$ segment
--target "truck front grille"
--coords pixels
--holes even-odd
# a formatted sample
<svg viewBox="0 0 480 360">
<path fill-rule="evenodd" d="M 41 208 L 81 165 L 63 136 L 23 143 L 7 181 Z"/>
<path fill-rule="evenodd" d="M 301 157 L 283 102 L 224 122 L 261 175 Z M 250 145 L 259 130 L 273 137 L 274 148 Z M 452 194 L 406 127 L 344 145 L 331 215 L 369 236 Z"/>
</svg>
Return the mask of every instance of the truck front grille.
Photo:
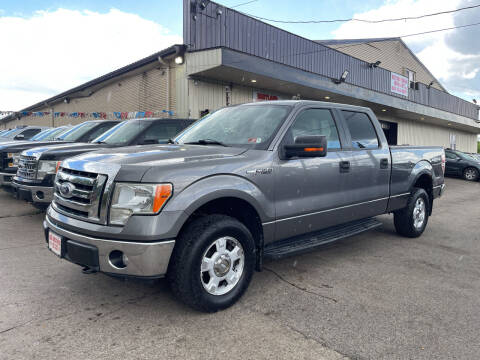
<svg viewBox="0 0 480 360">
<path fill-rule="evenodd" d="M 19 160 L 17 173 L 17 177 L 19 177 L 30 180 L 34 180 L 36 177 L 38 162 L 35 156 L 27 156 L 21 155 Z"/>
<path fill-rule="evenodd" d="M 105 175 L 65 168 L 60 168 L 57 174 L 55 182 L 55 187 L 53 205 L 60 211 L 74 217 L 96 222 L 101 222 L 101 200 L 107 176 Z"/>
</svg>

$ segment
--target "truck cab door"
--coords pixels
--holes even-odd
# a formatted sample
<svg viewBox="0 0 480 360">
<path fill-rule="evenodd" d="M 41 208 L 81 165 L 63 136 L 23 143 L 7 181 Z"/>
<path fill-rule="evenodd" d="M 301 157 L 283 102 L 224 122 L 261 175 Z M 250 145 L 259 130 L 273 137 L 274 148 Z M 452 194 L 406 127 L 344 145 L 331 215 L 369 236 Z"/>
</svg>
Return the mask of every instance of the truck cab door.
<svg viewBox="0 0 480 360">
<path fill-rule="evenodd" d="M 388 204 L 390 192 L 391 156 L 389 147 L 379 123 L 375 124 L 366 112 L 338 110 L 341 115 L 343 126 L 348 139 L 348 156 L 350 164 L 350 177 L 342 190 L 348 197 L 350 201 L 346 215 L 352 220 L 360 219 L 378 215 L 386 211 Z"/>
<path fill-rule="evenodd" d="M 340 216 L 342 206 L 349 202 L 348 198 L 343 191 L 347 182 L 348 172 L 342 170 L 340 166 L 342 159 L 342 142 L 343 135 L 332 110 L 320 108 L 305 108 L 299 112 L 284 135 L 278 146 L 274 162 L 275 200 L 276 221 L 275 226 L 276 240 L 287 238 L 311 232 L 344 222 L 344 218 Z M 298 157 L 282 159 L 281 150 L 284 145 L 293 144 L 296 137 L 307 135 L 323 135 L 327 137 L 327 155 L 323 157 Z"/>
</svg>

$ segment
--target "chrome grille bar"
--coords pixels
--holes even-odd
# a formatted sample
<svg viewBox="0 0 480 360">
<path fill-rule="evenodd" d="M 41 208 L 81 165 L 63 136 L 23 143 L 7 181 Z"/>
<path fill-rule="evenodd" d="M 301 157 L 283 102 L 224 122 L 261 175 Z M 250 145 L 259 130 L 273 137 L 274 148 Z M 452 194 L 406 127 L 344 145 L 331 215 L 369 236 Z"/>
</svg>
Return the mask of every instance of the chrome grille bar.
<svg viewBox="0 0 480 360">
<path fill-rule="evenodd" d="M 107 175 L 96 174 L 89 172 L 74 170 L 61 167 L 57 173 L 55 181 L 55 185 L 54 199 L 52 203 L 55 209 L 72 217 L 99 223 L 105 223 L 106 221 L 101 214 L 106 213 L 101 211 L 101 201 L 104 188 L 107 179 Z"/>
<path fill-rule="evenodd" d="M 21 155 L 19 160 L 17 173 L 17 177 L 26 178 L 24 179 L 34 180 L 36 177 L 37 168 L 38 164 L 36 157 L 31 156 L 27 156 Z"/>
</svg>

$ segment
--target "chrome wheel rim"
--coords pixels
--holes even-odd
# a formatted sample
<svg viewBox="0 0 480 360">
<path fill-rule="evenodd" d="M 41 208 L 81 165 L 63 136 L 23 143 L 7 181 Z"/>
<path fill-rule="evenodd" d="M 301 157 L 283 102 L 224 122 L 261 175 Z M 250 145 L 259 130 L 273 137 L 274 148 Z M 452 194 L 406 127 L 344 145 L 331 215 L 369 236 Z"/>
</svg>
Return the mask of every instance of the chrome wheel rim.
<svg viewBox="0 0 480 360">
<path fill-rule="evenodd" d="M 244 251 L 242 245 L 236 238 L 228 237 L 222 237 L 212 242 L 203 255 L 201 264 L 200 277 L 203 287 L 210 295 L 223 295 L 231 291 L 238 283 L 243 273 L 245 261 Z"/>
<path fill-rule="evenodd" d="M 467 169 L 465 172 L 465 177 L 469 180 L 474 180 L 476 176 L 476 171 L 473 169 Z"/>
<path fill-rule="evenodd" d="M 415 206 L 413 212 L 413 216 L 414 226 L 417 230 L 421 229 L 424 223 L 426 215 L 426 207 L 425 202 L 423 198 L 418 198 L 415 203 Z"/>
</svg>

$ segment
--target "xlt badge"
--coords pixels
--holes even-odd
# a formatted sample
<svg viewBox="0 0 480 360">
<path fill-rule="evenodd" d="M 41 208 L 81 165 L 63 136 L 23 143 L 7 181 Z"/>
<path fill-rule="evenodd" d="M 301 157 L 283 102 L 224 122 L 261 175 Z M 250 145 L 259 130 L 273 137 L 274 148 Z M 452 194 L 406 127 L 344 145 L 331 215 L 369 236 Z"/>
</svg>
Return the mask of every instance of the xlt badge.
<svg viewBox="0 0 480 360">
<path fill-rule="evenodd" d="M 257 169 L 247 170 L 246 173 L 250 175 L 259 175 L 270 174 L 274 171 L 273 170 L 272 168 L 260 168 L 262 169 Z"/>
</svg>

